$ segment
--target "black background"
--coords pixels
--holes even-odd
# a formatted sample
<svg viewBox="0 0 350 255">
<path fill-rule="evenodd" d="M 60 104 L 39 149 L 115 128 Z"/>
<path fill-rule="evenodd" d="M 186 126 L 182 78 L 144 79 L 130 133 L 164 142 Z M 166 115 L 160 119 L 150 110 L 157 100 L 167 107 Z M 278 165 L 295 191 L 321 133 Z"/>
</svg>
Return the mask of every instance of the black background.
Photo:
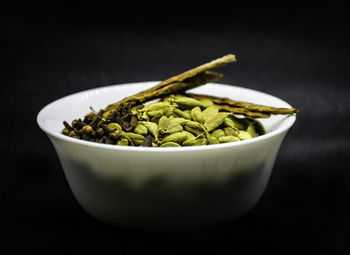
<svg viewBox="0 0 350 255">
<path fill-rule="evenodd" d="M 0 249 L 27 252 L 32 251 L 38 254 L 64 254 L 68 252 L 122 254 L 135 253 L 168 254 L 194 253 L 233 254 L 331 254 L 350 254 L 350 177 L 349 168 L 350 142 L 349 135 L 350 91 L 349 86 L 350 46 L 348 9 L 343 5 L 318 4 L 313 6 L 287 5 L 279 9 L 261 8 L 239 10 L 229 5 L 203 5 L 198 12 L 185 11 L 178 7 L 165 9 L 163 13 L 155 11 L 138 14 L 107 6 L 86 12 L 67 6 L 67 14 L 26 15 L 26 8 L 11 10 L 10 15 L 1 17 L 1 116 L 0 227 Z M 255 208 L 239 220 L 219 227 L 184 233 L 144 233 L 107 226 L 93 219 L 82 210 L 71 193 L 52 145 L 36 123 L 36 114 L 49 102 L 78 91 L 101 86 L 129 82 L 162 80 L 228 53 L 236 54 L 239 62 L 219 69 L 225 76 L 220 82 L 259 90 L 281 98 L 300 110 L 295 124 L 289 132 L 282 146 L 266 191 Z"/>
</svg>

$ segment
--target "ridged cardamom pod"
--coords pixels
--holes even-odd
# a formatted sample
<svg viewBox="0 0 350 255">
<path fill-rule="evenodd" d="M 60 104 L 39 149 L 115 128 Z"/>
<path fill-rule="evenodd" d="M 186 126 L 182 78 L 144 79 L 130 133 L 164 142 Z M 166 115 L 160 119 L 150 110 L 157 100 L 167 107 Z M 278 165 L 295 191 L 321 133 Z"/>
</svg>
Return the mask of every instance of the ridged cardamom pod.
<svg viewBox="0 0 350 255">
<path fill-rule="evenodd" d="M 233 113 L 222 112 L 220 112 L 210 117 L 204 122 L 204 126 L 209 132 L 220 126 L 223 122 L 226 117 L 232 114 Z"/>
<path fill-rule="evenodd" d="M 157 142 L 158 138 L 158 133 L 159 135 L 158 127 L 157 123 L 145 121 L 141 122 L 141 124 L 142 124 L 147 128 L 149 133 L 154 137 Z"/>
<path fill-rule="evenodd" d="M 217 140 L 221 143 L 223 143 L 232 142 L 239 141 L 240 139 L 238 137 L 234 136 L 225 136 L 221 137 Z"/>
<path fill-rule="evenodd" d="M 203 118 L 201 108 L 199 106 L 195 106 L 197 107 L 192 108 L 191 112 L 191 116 L 192 120 L 200 123 L 203 123 Z"/>
<path fill-rule="evenodd" d="M 204 122 L 208 120 L 211 117 L 219 112 L 219 109 L 215 106 L 210 106 L 208 107 L 204 110 L 202 112 L 202 117 Z"/>
<path fill-rule="evenodd" d="M 166 142 L 160 145 L 162 146 L 159 147 L 180 147 L 182 146 L 175 142 Z"/>
<path fill-rule="evenodd" d="M 211 135 L 217 139 L 218 139 L 223 136 L 225 136 L 225 133 L 223 129 L 217 129 L 213 131 L 212 131 Z"/>
<path fill-rule="evenodd" d="M 204 105 L 198 100 L 193 98 L 187 97 L 178 97 L 174 99 L 174 102 L 180 106 L 181 107 L 185 109 L 191 109 L 197 106 L 204 108 Z"/>
<path fill-rule="evenodd" d="M 135 133 L 145 136 L 148 134 L 148 130 L 147 127 L 142 124 L 138 124 L 135 128 L 134 131 Z"/>
<path fill-rule="evenodd" d="M 238 136 L 241 140 L 245 140 L 250 139 L 253 137 L 246 131 L 240 130 Z"/>
<path fill-rule="evenodd" d="M 225 136 L 238 136 L 239 132 L 239 130 L 235 128 L 230 127 L 226 127 L 224 128 Z"/>
<path fill-rule="evenodd" d="M 171 134 L 167 136 L 162 139 L 161 144 L 168 142 L 175 142 L 179 144 L 183 144 L 181 143 L 187 139 L 187 132 L 186 134 L 183 130 L 182 132 L 179 132 Z"/>
</svg>

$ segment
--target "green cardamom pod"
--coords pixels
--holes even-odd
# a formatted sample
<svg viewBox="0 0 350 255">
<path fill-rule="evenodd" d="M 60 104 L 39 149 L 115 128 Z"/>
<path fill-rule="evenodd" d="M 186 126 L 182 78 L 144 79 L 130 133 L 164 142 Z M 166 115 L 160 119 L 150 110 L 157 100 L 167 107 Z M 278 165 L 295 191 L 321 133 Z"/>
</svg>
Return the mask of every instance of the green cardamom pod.
<svg viewBox="0 0 350 255">
<path fill-rule="evenodd" d="M 232 119 L 232 116 L 229 116 L 224 119 L 224 124 L 226 127 L 237 128 L 235 124 Z"/>
<path fill-rule="evenodd" d="M 199 123 L 194 121 L 187 121 L 185 124 L 184 129 L 189 132 L 193 134 L 199 135 L 204 133 L 205 132 L 205 128 Z"/>
<path fill-rule="evenodd" d="M 164 109 L 165 108 L 170 106 L 170 103 L 168 102 L 160 101 L 162 102 L 157 102 L 151 103 L 145 106 L 142 110 L 143 111 L 152 111 L 150 112 L 155 111 L 163 111 Z"/>
<path fill-rule="evenodd" d="M 107 125 L 110 130 L 112 131 L 113 130 L 117 130 L 121 132 L 122 131 L 122 127 L 117 123 L 110 123 Z"/>
<path fill-rule="evenodd" d="M 238 136 L 239 132 L 240 131 L 236 128 L 229 127 L 225 127 L 224 130 L 225 136 Z"/>
<path fill-rule="evenodd" d="M 222 136 L 224 137 L 220 137 L 218 140 L 219 143 L 222 143 L 233 142 L 241 140 L 237 137 L 233 136 Z"/>
<path fill-rule="evenodd" d="M 128 143 L 134 146 L 135 145 L 142 145 L 143 141 L 144 141 L 145 137 L 139 134 L 138 134 L 131 132 L 126 132 L 122 131 L 121 133 L 120 131 L 120 137 L 128 140 Z"/>
<path fill-rule="evenodd" d="M 197 137 L 192 133 L 185 130 L 183 132 L 187 135 L 187 139 L 186 140 L 188 139 L 195 138 Z"/>
<path fill-rule="evenodd" d="M 205 108 L 209 107 L 214 105 L 214 104 L 211 100 L 207 99 L 203 99 L 199 100 L 202 104 L 204 107 Z"/>
<path fill-rule="evenodd" d="M 170 118 L 170 119 L 165 116 L 164 116 L 159 120 L 159 124 L 158 127 L 161 134 L 169 134 L 179 132 L 183 130 L 182 124 L 186 122 L 187 120 L 183 118 Z"/>
<path fill-rule="evenodd" d="M 186 140 L 181 144 L 184 146 L 192 146 L 196 145 L 197 141 L 196 138 L 191 138 Z"/>
<path fill-rule="evenodd" d="M 187 126 L 184 126 L 185 131 L 187 131 L 193 134 L 194 135 L 199 136 L 197 135 L 201 135 L 205 133 L 204 131 L 191 128 Z"/>
<path fill-rule="evenodd" d="M 135 133 L 145 136 L 148 134 L 148 130 L 147 127 L 142 124 L 138 124 L 135 128 L 134 131 Z"/>
<path fill-rule="evenodd" d="M 225 133 L 223 129 L 217 129 L 213 131 L 212 130 L 211 136 L 216 137 L 214 138 L 218 139 L 223 136 L 225 136 Z"/>
<path fill-rule="evenodd" d="M 187 122 L 190 121 L 184 118 L 179 117 L 181 118 L 174 118 L 176 117 L 172 118 L 169 120 L 171 125 L 173 125 L 178 124 L 183 125 Z"/>
<path fill-rule="evenodd" d="M 187 97 L 177 97 L 174 99 L 174 103 L 178 104 L 181 107 L 185 109 L 191 109 L 197 106 L 204 108 L 203 104 L 198 100 L 193 98 Z"/>
<path fill-rule="evenodd" d="M 197 107 L 192 108 L 191 112 L 191 116 L 192 120 L 197 121 L 195 122 L 203 123 L 203 120 L 201 108 L 199 106 L 195 106 Z"/>
<path fill-rule="evenodd" d="M 250 139 L 252 138 L 251 134 L 246 131 L 240 130 L 238 136 L 241 140 L 245 140 Z"/>
<path fill-rule="evenodd" d="M 162 146 L 159 147 L 181 147 L 178 143 L 174 142 L 166 142 L 160 145 Z"/>
<path fill-rule="evenodd" d="M 137 145 L 143 145 L 144 141 L 144 140 L 139 139 L 136 139 L 132 140 L 132 141 L 135 147 L 136 144 Z"/>
<path fill-rule="evenodd" d="M 168 142 L 175 142 L 179 144 L 180 144 L 185 140 L 187 139 L 187 132 L 186 134 L 183 130 L 182 132 L 179 132 L 171 134 L 163 138 L 163 141 L 162 139 L 161 144 Z"/>
<path fill-rule="evenodd" d="M 233 113 L 224 112 L 220 112 L 206 119 L 205 123 L 204 121 L 204 126 L 209 132 L 215 129 L 221 125 L 226 117 L 232 114 Z"/>
<path fill-rule="evenodd" d="M 219 111 L 219 109 L 215 106 L 210 106 L 208 107 L 202 111 L 202 114 L 203 122 L 207 121 L 208 119 L 214 115 L 216 115 Z"/>
<path fill-rule="evenodd" d="M 172 115 L 175 108 L 176 107 L 170 106 L 163 109 L 164 116 L 168 116 L 168 117 Z"/>
<path fill-rule="evenodd" d="M 229 117 L 232 121 L 233 122 L 235 127 L 241 130 L 246 130 L 247 126 L 251 123 L 252 120 L 248 118 L 244 118 L 233 115 L 234 116 L 229 116 Z"/>
<path fill-rule="evenodd" d="M 155 141 L 159 140 L 158 139 L 159 132 L 158 127 L 158 125 L 156 123 L 152 122 L 151 122 L 144 121 L 140 123 L 142 124 L 147 128 L 149 133 L 155 138 Z"/>
<path fill-rule="evenodd" d="M 251 122 L 248 126 L 246 130 L 251 136 L 251 137 L 255 137 L 259 135 L 258 134 L 256 131 L 255 126 L 255 122 Z"/>
<path fill-rule="evenodd" d="M 183 128 L 181 124 L 177 123 L 170 123 L 168 127 L 163 133 L 169 134 L 178 132 L 183 131 Z"/>
<path fill-rule="evenodd" d="M 206 134 L 206 138 L 207 138 L 209 144 L 219 144 L 219 143 L 216 137 L 215 137 L 211 135 L 207 132 Z"/>
<path fill-rule="evenodd" d="M 138 119 L 141 120 L 149 121 L 150 119 L 150 118 L 147 113 L 148 112 L 143 112 L 142 115 L 138 115 Z"/>
<path fill-rule="evenodd" d="M 137 105 L 133 106 L 130 110 L 134 115 L 138 115 L 140 111 L 138 111 L 144 108 L 144 105 L 140 104 L 142 105 Z"/>
<path fill-rule="evenodd" d="M 128 139 L 122 138 L 124 139 L 119 139 L 121 140 L 117 141 L 117 145 L 126 146 L 128 145 Z"/>
<path fill-rule="evenodd" d="M 147 115 L 153 117 L 157 117 L 161 118 L 159 117 L 163 116 L 163 110 L 155 110 L 153 111 L 147 111 Z"/>
<path fill-rule="evenodd" d="M 195 146 L 206 145 L 208 143 L 207 139 L 204 138 L 200 139 L 195 138 L 193 139 L 189 139 L 185 140 L 182 144 L 184 146 Z"/>
<path fill-rule="evenodd" d="M 187 112 L 183 111 L 182 111 L 179 109 L 175 109 L 174 112 L 176 114 L 180 117 L 190 120 L 191 120 L 191 114 Z"/>
<path fill-rule="evenodd" d="M 204 131 L 204 127 L 199 123 L 195 121 L 187 121 L 185 124 L 185 128 L 186 126 L 188 127 L 202 131 Z"/>
<path fill-rule="evenodd" d="M 143 140 L 146 138 L 142 135 L 131 132 L 126 132 L 122 131 L 120 134 L 120 137 L 133 140 L 136 139 Z"/>
<path fill-rule="evenodd" d="M 170 123 L 170 121 L 168 117 L 166 116 L 162 116 L 159 120 L 158 124 L 158 128 L 160 132 L 161 132 L 165 131 L 168 127 Z"/>
</svg>

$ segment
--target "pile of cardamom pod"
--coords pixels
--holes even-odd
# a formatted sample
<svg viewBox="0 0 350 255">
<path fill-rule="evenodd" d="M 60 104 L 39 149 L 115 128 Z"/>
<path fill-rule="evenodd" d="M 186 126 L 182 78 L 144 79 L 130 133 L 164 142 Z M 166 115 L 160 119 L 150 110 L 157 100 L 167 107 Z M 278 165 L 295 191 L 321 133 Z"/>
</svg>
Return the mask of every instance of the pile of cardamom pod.
<svg viewBox="0 0 350 255">
<path fill-rule="evenodd" d="M 62 132 L 69 136 L 95 142 L 121 145 L 155 147 L 169 147 L 192 146 L 225 143 L 249 139 L 261 135 L 265 133 L 264 128 L 258 120 L 251 118 L 241 118 L 229 112 L 220 111 L 218 107 L 214 105 L 212 101 L 203 99 L 199 100 L 179 94 L 166 97 L 161 101 L 148 104 L 135 106 L 130 109 L 124 108 L 117 112 L 113 118 L 107 119 L 100 117 L 98 113 L 90 113 L 86 115 L 83 121 L 78 119 L 73 121 L 71 126 L 65 122 L 65 127 Z"/>
<path fill-rule="evenodd" d="M 266 133 L 263 127 L 256 118 L 268 118 L 272 114 L 293 114 L 299 111 L 294 108 L 280 108 L 233 100 L 226 98 L 190 93 L 186 93 L 187 90 L 203 85 L 210 82 L 215 82 L 224 75 L 210 70 L 236 61 L 235 55 L 229 54 L 165 80 L 146 90 L 140 92 L 109 105 L 105 109 L 98 112 L 93 110 L 85 116 L 84 120 L 78 119 L 73 120 L 71 125 L 65 121 L 62 133 L 71 137 L 88 141 L 110 144 L 151 147 L 172 147 L 214 144 L 232 142 L 249 139 Z M 161 99 L 159 101 L 147 104 L 144 103 L 156 99 Z"/>
</svg>

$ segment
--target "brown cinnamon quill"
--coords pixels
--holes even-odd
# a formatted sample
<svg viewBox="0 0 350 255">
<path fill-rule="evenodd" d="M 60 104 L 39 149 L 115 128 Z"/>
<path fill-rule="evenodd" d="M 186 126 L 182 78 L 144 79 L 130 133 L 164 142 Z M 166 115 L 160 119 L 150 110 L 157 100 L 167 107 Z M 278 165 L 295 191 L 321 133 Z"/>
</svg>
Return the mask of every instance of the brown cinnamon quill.
<svg viewBox="0 0 350 255">
<path fill-rule="evenodd" d="M 107 118 L 112 115 L 123 106 L 128 106 L 128 107 L 144 103 L 153 99 L 165 97 L 172 94 L 183 93 L 188 90 L 211 82 L 215 82 L 223 76 L 222 74 L 215 72 L 209 70 L 212 69 L 217 68 L 236 61 L 236 57 L 232 54 L 229 54 L 205 64 L 199 66 L 165 80 L 150 88 L 125 98 L 120 101 L 106 107 L 103 117 Z M 298 112 L 298 110 L 294 108 L 281 108 L 255 104 L 246 102 L 232 100 L 227 98 L 223 98 L 192 93 L 188 93 L 185 95 L 198 99 L 206 99 L 210 100 L 222 110 L 257 118 L 268 118 L 272 114 L 293 114 Z"/>
</svg>

